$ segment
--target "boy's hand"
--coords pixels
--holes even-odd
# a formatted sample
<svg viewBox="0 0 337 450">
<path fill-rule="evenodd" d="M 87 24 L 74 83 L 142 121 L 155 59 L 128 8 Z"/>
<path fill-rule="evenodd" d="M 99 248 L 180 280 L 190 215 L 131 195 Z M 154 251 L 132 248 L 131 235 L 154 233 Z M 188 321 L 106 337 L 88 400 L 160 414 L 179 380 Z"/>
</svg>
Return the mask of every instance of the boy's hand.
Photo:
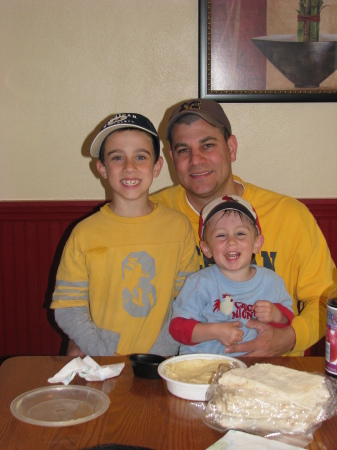
<svg viewBox="0 0 337 450">
<path fill-rule="evenodd" d="M 236 344 L 242 341 L 244 333 L 241 328 L 241 323 L 237 321 L 230 323 L 226 322 L 213 324 L 215 327 L 215 333 L 216 339 L 220 341 L 225 346 Z"/>
<path fill-rule="evenodd" d="M 264 323 L 274 322 L 277 323 L 281 322 L 283 318 L 283 314 L 274 304 L 269 301 L 263 300 L 258 300 L 253 306 L 253 310 L 257 319 L 261 322 Z"/>
<path fill-rule="evenodd" d="M 67 352 L 67 356 L 76 357 L 85 357 L 86 355 L 75 343 L 71 338 L 69 341 Z"/>
</svg>

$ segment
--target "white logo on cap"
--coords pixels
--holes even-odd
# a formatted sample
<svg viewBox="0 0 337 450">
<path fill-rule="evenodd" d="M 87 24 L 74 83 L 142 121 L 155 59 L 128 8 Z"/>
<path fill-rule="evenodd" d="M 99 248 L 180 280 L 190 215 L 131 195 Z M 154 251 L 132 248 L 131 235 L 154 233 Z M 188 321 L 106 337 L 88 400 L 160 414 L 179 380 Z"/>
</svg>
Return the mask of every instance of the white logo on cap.
<svg viewBox="0 0 337 450">
<path fill-rule="evenodd" d="M 116 123 L 124 121 L 128 119 L 128 116 L 126 115 L 118 115 L 114 117 L 106 124 L 106 126 L 110 126 L 115 124 Z"/>
</svg>

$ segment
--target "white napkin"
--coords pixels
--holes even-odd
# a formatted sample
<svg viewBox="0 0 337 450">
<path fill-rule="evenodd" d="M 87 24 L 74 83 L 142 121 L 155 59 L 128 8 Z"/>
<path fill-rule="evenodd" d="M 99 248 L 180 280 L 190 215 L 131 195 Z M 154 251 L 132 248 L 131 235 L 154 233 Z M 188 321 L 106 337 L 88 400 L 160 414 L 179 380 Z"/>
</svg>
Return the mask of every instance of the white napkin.
<svg viewBox="0 0 337 450">
<path fill-rule="evenodd" d="M 103 366 L 101 366 L 94 361 L 90 356 L 86 356 L 83 360 L 79 357 L 75 358 L 67 364 L 57 373 L 53 377 L 48 379 L 48 383 L 58 383 L 62 382 L 63 384 L 68 385 L 77 374 L 88 381 L 102 381 L 108 378 L 114 377 L 119 375 L 123 369 L 126 363 L 120 363 Z"/>
<path fill-rule="evenodd" d="M 300 450 L 304 448 L 296 446 L 282 442 L 255 435 L 250 434 L 236 430 L 229 430 L 221 439 L 206 449 L 207 450 L 226 450 L 224 449 L 247 450 L 248 447 L 251 450 L 259 450 L 263 448 L 265 450 Z"/>
</svg>

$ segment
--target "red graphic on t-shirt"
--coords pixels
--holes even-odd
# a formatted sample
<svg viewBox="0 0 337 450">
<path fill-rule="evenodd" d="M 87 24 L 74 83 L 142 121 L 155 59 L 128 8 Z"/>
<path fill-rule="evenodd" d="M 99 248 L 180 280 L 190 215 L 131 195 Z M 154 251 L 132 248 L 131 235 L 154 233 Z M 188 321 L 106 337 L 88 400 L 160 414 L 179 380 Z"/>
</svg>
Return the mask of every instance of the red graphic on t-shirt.
<svg viewBox="0 0 337 450">
<path fill-rule="evenodd" d="M 254 314 L 253 309 L 253 305 L 248 305 L 242 302 L 235 302 L 235 311 L 233 311 L 232 318 L 235 319 L 243 319 L 248 320 L 252 318 Z"/>
</svg>

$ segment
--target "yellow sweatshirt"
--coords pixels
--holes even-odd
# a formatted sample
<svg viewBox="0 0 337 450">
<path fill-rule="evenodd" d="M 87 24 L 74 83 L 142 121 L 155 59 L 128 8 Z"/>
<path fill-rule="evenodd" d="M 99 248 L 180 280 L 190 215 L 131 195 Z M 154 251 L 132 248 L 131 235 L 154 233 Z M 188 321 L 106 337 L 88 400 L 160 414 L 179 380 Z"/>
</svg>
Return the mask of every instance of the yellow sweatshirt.
<svg viewBox="0 0 337 450">
<path fill-rule="evenodd" d="M 97 327 L 121 334 L 116 352 L 123 354 L 148 352 L 155 342 L 169 313 L 172 300 L 176 297 L 187 275 L 198 270 L 198 260 L 192 227 L 184 214 L 157 204 L 151 214 L 140 217 L 122 217 L 113 213 L 108 205 L 104 205 L 99 212 L 85 219 L 76 226 L 66 244 L 58 270 L 51 308 L 67 308 L 87 306 L 92 320 Z"/>
<path fill-rule="evenodd" d="M 287 289 L 293 300 L 293 307 L 295 315 L 292 324 L 296 334 L 296 343 L 294 349 L 287 354 L 294 356 L 302 355 L 304 351 L 325 335 L 326 327 L 326 304 L 328 292 L 333 284 L 337 282 L 337 272 L 324 237 L 314 218 L 305 205 L 290 197 L 272 192 L 242 181 L 237 177 L 233 178 L 244 186 L 243 198 L 249 201 L 256 210 L 265 240 L 262 249 L 256 256 L 256 264 L 272 269 L 283 278 Z M 186 214 L 193 227 L 197 243 L 199 243 L 198 229 L 199 223 L 199 215 L 187 202 L 185 189 L 180 186 L 174 186 L 153 195 L 156 200 L 165 205 L 178 210 Z M 200 268 L 205 266 L 203 255 L 199 248 L 199 256 Z"/>
</svg>

